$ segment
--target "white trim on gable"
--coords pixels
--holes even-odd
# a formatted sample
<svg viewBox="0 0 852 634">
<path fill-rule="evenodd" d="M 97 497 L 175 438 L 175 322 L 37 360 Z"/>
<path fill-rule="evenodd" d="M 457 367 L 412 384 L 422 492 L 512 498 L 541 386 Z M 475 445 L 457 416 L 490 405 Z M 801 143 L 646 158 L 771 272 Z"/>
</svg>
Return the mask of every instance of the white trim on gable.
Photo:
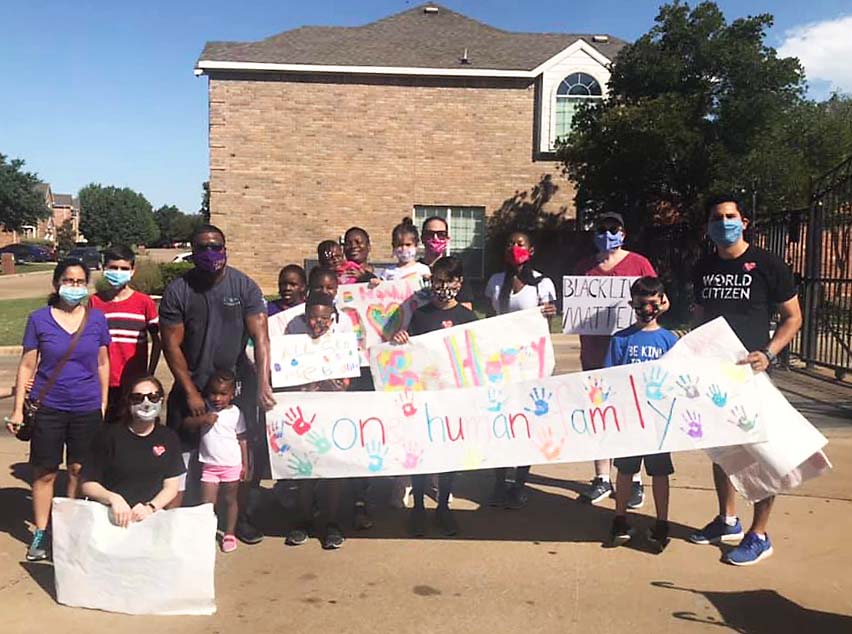
<svg viewBox="0 0 852 634">
<path fill-rule="evenodd" d="M 608 68 L 612 61 L 601 53 L 594 47 L 582 39 L 578 40 L 538 66 L 531 72 L 536 76 L 555 66 L 559 65 L 567 58 L 573 55 L 578 51 L 582 51 L 602 66 Z"/>
<path fill-rule="evenodd" d="M 195 74 L 199 75 L 212 70 L 253 71 L 284 72 L 367 74 L 390 75 L 485 77 L 514 78 L 534 78 L 538 75 L 532 71 L 520 70 L 508 70 L 457 68 L 386 67 L 382 66 L 358 66 L 303 64 L 290 64 L 247 62 L 234 62 L 199 60 L 195 69 Z"/>
</svg>

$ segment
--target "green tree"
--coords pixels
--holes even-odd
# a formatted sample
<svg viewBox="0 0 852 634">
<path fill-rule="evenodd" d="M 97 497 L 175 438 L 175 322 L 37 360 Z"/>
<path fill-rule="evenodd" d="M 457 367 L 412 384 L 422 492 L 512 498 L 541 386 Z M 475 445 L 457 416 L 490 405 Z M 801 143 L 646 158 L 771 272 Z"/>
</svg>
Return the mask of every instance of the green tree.
<svg viewBox="0 0 852 634">
<path fill-rule="evenodd" d="M 92 183 L 79 191 L 81 209 L 80 230 L 91 243 L 103 246 L 116 244 L 137 245 L 145 245 L 155 242 L 159 236 L 159 230 L 150 204 L 143 195 L 128 188 L 120 188 Z"/>
<path fill-rule="evenodd" d="M 575 117 L 571 134 L 558 150 L 567 175 L 578 185 L 577 208 L 603 206 L 624 211 L 628 225 L 638 229 L 662 214 L 697 220 L 703 198 L 711 191 L 750 187 L 754 182 L 764 201 L 784 196 L 783 156 L 775 156 L 771 164 L 760 159 L 778 150 L 779 121 L 787 121 L 801 103 L 804 81 L 801 66 L 796 58 L 780 58 L 765 42 L 766 31 L 774 19 L 767 14 L 728 21 L 713 2 L 704 2 L 692 8 L 680 1 L 662 6 L 651 31 L 623 48 L 614 61 L 607 100 L 581 109 Z"/>
<path fill-rule="evenodd" d="M 210 192 L 209 181 L 204 181 L 201 188 L 203 189 L 201 206 L 199 210 L 199 214 L 203 219 L 204 223 L 210 223 Z"/>
<path fill-rule="evenodd" d="M 181 242 L 185 242 L 189 241 L 193 233 L 197 227 L 205 223 L 204 217 L 200 214 L 182 214 L 176 219 L 175 232 L 175 239 Z"/>
<path fill-rule="evenodd" d="M 60 255 L 64 256 L 68 254 L 72 248 L 74 248 L 76 239 L 72 221 L 67 220 L 58 228 L 57 235 L 57 248 Z"/>
<path fill-rule="evenodd" d="M 6 230 L 20 231 L 23 225 L 35 225 L 37 221 L 49 217 L 51 212 L 45 204 L 44 199 L 35 189 L 40 182 L 36 174 L 22 170 L 26 162 L 20 159 L 7 160 L 6 155 L 0 154 L 0 226 Z"/>
<path fill-rule="evenodd" d="M 159 229 L 160 237 L 160 242 L 165 245 L 169 245 L 177 239 L 175 236 L 176 232 L 176 226 L 180 217 L 184 215 L 175 205 L 164 205 L 154 211 L 155 220 Z"/>
</svg>

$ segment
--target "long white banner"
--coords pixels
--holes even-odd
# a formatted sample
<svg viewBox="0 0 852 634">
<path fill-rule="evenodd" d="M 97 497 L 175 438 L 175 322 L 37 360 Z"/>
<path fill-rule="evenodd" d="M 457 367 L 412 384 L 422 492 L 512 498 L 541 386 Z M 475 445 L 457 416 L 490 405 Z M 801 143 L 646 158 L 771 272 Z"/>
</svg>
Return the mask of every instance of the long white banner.
<svg viewBox="0 0 852 634">
<path fill-rule="evenodd" d="M 549 331 L 549 324 L 537 307 L 412 337 L 407 345 L 382 344 L 370 348 L 370 365 L 376 390 L 440 390 L 484 386 L 495 387 L 518 381 L 541 378 L 552 375 L 555 365 L 554 353 Z"/>
<path fill-rule="evenodd" d="M 518 465 L 568 462 L 756 443 L 765 439 L 771 419 L 763 414 L 772 399 L 784 399 L 779 392 L 755 399 L 755 378 L 748 367 L 735 364 L 746 353 L 725 320 L 715 320 L 684 337 L 676 346 L 684 349 L 680 358 L 544 378 L 505 385 L 487 385 L 476 388 L 422 392 L 290 393 L 277 395 L 277 405 L 266 419 L 273 478 L 349 477 L 454 471 Z M 714 348 L 713 362 L 708 362 L 707 346 Z"/>
</svg>

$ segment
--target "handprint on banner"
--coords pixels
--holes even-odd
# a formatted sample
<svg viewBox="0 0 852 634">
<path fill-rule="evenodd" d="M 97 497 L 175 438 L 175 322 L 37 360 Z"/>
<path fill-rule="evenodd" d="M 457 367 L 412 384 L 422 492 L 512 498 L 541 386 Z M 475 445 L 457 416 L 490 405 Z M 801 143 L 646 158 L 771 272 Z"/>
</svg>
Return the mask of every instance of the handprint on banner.
<svg viewBox="0 0 852 634">
<path fill-rule="evenodd" d="M 728 421 L 737 426 L 741 430 L 745 432 L 750 432 L 756 427 L 758 415 L 749 416 L 742 405 L 732 408 L 730 414 L 733 418 Z"/>
<path fill-rule="evenodd" d="M 493 412 L 499 412 L 502 410 L 504 401 L 505 401 L 506 397 L 501 388 L 497 387 L 488 387 L 487 394 L 488 403 L 487 410 Z"/>
<path fill-rule="evenodd" d="M 598 377 L 595 377 L 587 379 L 586 391 L 590 401 L 593 405 L 600 406 L 608 400 L 611 392 L 611 388 L 607 386 L 603 380 Z"/>
<path fill-rule="evenodd" d="M 683 420 L 687 427 L 680 427 L 688 436 L 694 439 L 701 439 L 703 436 L 703 428 L 700 414 L 695 412 L 686 411 L 683 416 Z"/>
<path fill-rule="evenodd" d="M 280 423 L 273 423 L 268 426 L 267 432 L 268 434 L 269 445 L 273 452 L 281 456 L 288 452 L 292 447 L 284 442 L 284 430 Z"/>
<path fill-rule="evenodd" d="M 478 469 L 485 460 L 478 448 L 474 447 L 466 447 L 463 457 L 463 467 L 467 470 Z"/>
<path fill-rule="evenodd" d="M 722 408 L 726 405 L 728 400 L 727 393 L 721 391 L 720 387 L 716 384 L 712 384 L 709 388 L 707 395 L 711 400 L 713 404 L 717 407 Z"/>
<path fill-rule="evenodd" d="M 680 375 L 676 382 L 677 386 L 683 391 L 687 399 L 694 399 L 700 397 L 700 392 L 698 388 L 699 378 L 694 378 L 689 375 Z"/>
<path fill-rule="evenodd" d="M 388 448 L 383 446 L 379 441 L 371 441 L 367 443 L 365 448 L 368 456 L 368 470 L 372 473 L 380 472 L 384 466 L 384 460 L 388 452 Z"/>
<path fill-rule="evenodd" d="M 309 432 L 316 417 L 315 414 L 308 422 L 305 418 L 302 411 L 301 406 L 295 408 L 291 408 L 285 415 L 287 425 L 292 427 L 294 431 L 297 435 L 301 436 Z"/>
<path fill-rule="evenodd" d="M 330 451 L 332 447 L 331 441 L 325 436 L 315 431 L 308 434 L 307 439 L 308 441 L 319 455 L 322 455 Z"/>
<path fill-rule="evenodd" d="M 537 447 L 544 458 L 549 461 L 556 460 L 560 455 L 565 443 L 565 437 L 563 437 L 558 445 L 555 443 L 554 436 L 552 429 L 548 427 L 545 431 L 541 432 L 538 437 Z"/>
<path fill-rule="evenodd" d="M 533 409 L 525 407 L 525 411 L 529 412 L 538 417 L 546 415 L 549 411 L 550 407 L 550 400 L 552 397 L 552 393 L 547 391 L 543 388 L 533 388 L 529 395 L 533 405 Z"/>
<path fill-rule="evenodd" d="M 412 444 L 408 444 L 404 448 L 405 453 L 401 464 L 404 469 L 413 470 L 418 466 L 422 458 L 424 451 L 417 446 Z"/>
<path fill-rule="evenodd" d="M 313 472 L 313 463 L 309 460 L 307 455 L 303 456 L 299 456 L 294 453 L 289 461 L 288 466 L 294 475 L 301 477 L 310 477 Z"/>
<path fill-rule="evenodd" d="M 646 396 L 649 400 L 653 400 L 657 401 L 665 399 L 670 392 L 672 388 L 665 385 L 669 373 L 664 371 L 659 367 L 655 367 L 651 370 L 650 375 L 643 373 L 643 379 L 646 385 L 645 388 Z"/>
<path fill-rule="evenodd" d="M 405 417 L 411 417 L 417 413 L 417 409 L 413 403 L 414 395 L 410 389 L 406 389 L 404 392 L 400 393 L 397 399 L 399 405 L 400 405 L 402 412 Z"/>
</svg>

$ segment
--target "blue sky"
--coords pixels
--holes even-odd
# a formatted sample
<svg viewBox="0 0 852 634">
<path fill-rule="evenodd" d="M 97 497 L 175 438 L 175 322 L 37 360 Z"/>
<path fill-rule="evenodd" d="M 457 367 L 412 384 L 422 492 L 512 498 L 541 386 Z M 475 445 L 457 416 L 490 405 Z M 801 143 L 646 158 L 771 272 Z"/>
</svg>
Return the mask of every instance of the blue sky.
<svg viewBox="0 0 852 634">
<path fill-rule="evenodd" d="M 193 65 L 206 40 L 255 40 L 302 25 L 359 25 L 415 6 L 421 2 L 381 0 L 340 1 L 246 0 L 184 0 L 133 2 L 107 0 L 4 2 L 0 14 L 0 153 L 25 159 L 29 168 L 51 184 L 55 192 L 74 193 L 89 182 L 130 187 L 145 194 L 154 206 L 173 203 L 189 213 L 198 210 L 202 183 L 207 177 L 207 80 L 193 76 Z M 805 59 L 814 97 L 824 97 L 833 86 L 852 93 L 848 61 L 852 7 L 849 0 L 809 0 L 805 17 L 799 1 L 726 0 L 719 2 L 729 19 L 768 11 L 777 17 L 768 43 Z M 443 0 L 444 6 L 506 30 L 607 33 L 630 40 L 650 29 L 660 3 L 641 0 L 469 0 Z"/>
</svg>

